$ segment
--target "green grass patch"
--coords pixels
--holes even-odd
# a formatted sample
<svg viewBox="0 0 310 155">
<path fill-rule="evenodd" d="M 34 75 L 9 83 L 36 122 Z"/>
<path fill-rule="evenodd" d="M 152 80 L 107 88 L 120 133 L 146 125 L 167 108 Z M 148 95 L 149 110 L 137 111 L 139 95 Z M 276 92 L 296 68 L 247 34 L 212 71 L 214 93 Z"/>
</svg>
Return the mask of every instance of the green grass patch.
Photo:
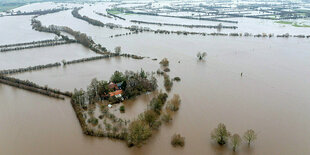
<svg viewBox="0 0 310 155">
<path fill-rule="evenodd" d="M 285 24 L 291 24 L 289 25 L 293 24 L 293 22 L 287 21 L 277 21 L 274 23 Z"/>
<path fill-rule="evenodd" d="M 119 11 L 108 11 L 108 13 L 113 14 L 121 14 L 121 12 Z"/>
<path fill-rule="evenodd" d="M 293 24 L 292 25 L 292 26 L 297 27 L 310 27 L 310 25 L 302 24 L 295 23 Z"/>
</svg>

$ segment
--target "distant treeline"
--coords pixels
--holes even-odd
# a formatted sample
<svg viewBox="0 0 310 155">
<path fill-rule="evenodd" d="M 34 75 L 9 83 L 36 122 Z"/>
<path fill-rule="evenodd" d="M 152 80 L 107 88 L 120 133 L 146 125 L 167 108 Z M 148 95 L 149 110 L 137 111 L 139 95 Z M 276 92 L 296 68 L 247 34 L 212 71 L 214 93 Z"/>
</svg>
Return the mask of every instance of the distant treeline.
<svg viewBox="0 0 310 155">
<path fill-rule="evenodd" d="M 68 92 L 61 92 L 60 90 L 49 88 L 46 86 L 40 86 L 34 83 L 27 80 L 26 81 L 17 79 L 12 77 L 8 77 L 0 74 L 0 83 L 6 84 L 11 86 L 23 89 L 37 93 L 48 96 L 60 99 L 64 99 L 63 95 L 64 96 L 71 97 L 72 95 L 72 93 Z"/>
<path fill-rule="evenodd" d="M 61 62 L 64 64 L 62 65 L 67 65 L 72 64 L 84 62 L 96 60 L 108 58 L 119 56 L 128 57 L 135 59 L 143 59 L 144 57 L 131 54 L 121 54 L 119 55 L 114 53 L 110 53 L 105 55 L 100 56 L 96 56 L 87 58 L 77 59 L 78 60 L 65 61 Z"/>
<path fill-rule="evenodd" d="M 107 9 L 107 12 L 110 11 L 119 11 L 124 13 L 135 14 L 146 15 L 153 16 L 170 17 L 175 18 L 179 18 L 195 20 L 201 20 L 212 21 L 219 22 L 232 23 L 236 23 L 237 25 L 238 21 L 225 20 L 213 18 L 197 18 L 189 16 L 176 16 L 164 15 L 160 15 L 156 13 L 140 12 L 136 12 L 128 10 L 126 10 L 122 8 L 115 8 L 113 9 Z M 110 16 L 111 14 L 108 13 Z M 114 16 L 116 16 L 115 14 Z M 119 17 L 118 15 L 117 17 Z"/>
<path fill-rule="evenodd" d="M 68 8 L 56 8 L 52 9 L 42 10 L 37 10 L 30 12 L 21 12 L 19 11 L 14 14 L 11 14 L 11 16 L 27 15 L 44 15 L 52 13 L 54 13 L 62 11 L 68 10 Z"/>
<path fill-rule="evenodd" d="M 235 26 L 222 26 L 221 24 L 213 26 L 214 25 L 192 25 L 178 24 L 166 23 L 150 22 L 145 21 L 131 20 L 130 22 L 141 24 L 141 23 L 144 24 L 149 24 L 163 26 L 161 25 L 172 26 L 178 26 L 182 27 L 195 28 L 208 28 L 223 29 L 221 28 L 226 29 L 236 29 L 239 27 Z"/>
<path fill-rule="evenodd" d="M 138 34 L 138 30 L 137 32 L 131 32 L 120 34 L 111 35 L 110 38 L 117 37 L 130 35 L 134 34 Z"/>
<path fill-rule="evenodd" d="M 250 33 L 216 33 L 207 33 L 197 32 L 179 31 L 175 31 L 159 30 L 155 30 L 157 31 L 152 31 L 156 34 L 170 34 L 187 35 L 197 35 L 208 36 L 206 35 L 215 36 L 236 36 L 243 37 L 241 36 L 248 37 L 268 37 L 270 38 L 276 36 L 273 34 L 269 34 L 265 33 L 259 34 L 254 34 L 254 35 Z M 287 38 L 291 37 L 302 38 L 310 38 L 310 35 L 291 35 L 288 33 L 280 35 L 276 35 L 277 38 L 282 37 Z"/>
<path fill-rule="evenodd" d="M 283 17 L 279 17 L 275 18 L 270 16 L 281 15 L 279 14 L 273 14 L 257 15 L 253 15 L 237 14 L 217 14 L 219 15 L 223 15 L 227 16 L 224 18 L 231 17 L 242 17 L 251 18 L 260 19 L 275 20 L 280 20 L 295 19 L 306 18 L 304 17 L 299 16 Z"/>
</svg>

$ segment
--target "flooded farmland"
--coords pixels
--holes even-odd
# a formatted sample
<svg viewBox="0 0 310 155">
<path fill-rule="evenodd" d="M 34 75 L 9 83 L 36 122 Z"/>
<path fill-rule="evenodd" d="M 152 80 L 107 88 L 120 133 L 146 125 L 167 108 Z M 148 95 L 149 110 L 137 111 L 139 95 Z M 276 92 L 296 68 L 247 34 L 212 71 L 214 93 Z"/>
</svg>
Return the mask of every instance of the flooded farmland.
<svg viewBox="0 0 310 155">
<path fill-rule="evenodd" d="M 219 123 L 224 123 L 231 134 L 238 133 L 241 137 L 247 129 L 253 129 L 257 134 L 257 139 L 249 148 L 244 141 L 235 153 L 240 155 L 253 154 L 309 154 L 310 136 L 309 110 L 310 92 L 310 60 L 310 40 L 306 38 L 249 37 L 158 34 L 147 32 L 111 38 L 108 36 L 130 32 L 128 29 L 113 29 L 95 26 L 76 18 L 71 15 L 71 10 L 66 10 L 37 17 L 45 26 L 51 25 L 66 26 L 86 34 L 112 52 L 119 45 L 124 53 L 146 57 L 139 59 L 118 56 L 54 67 L 7 75 L 18 79 L 31 81 L 39 85 L 71 92 L 76 88 L 86 90 L 93 78 L 109 81 L 112 74 L 116 71 L 138 71 L 142 69 L 150 73 L 163 68 L 159 63 L 163 58 L 169 58 L 170 78 L 181 77 L 181 82 L 174 81 L 172 90 L 167 92 L 170 100 L 174 94 L 179 94 L 181 98 L 180 110 L 174 114 L 172 122 L 168 124 L 163 123 L 141 147 L 128 147 L 124 141 L 100 137 L 88 136 L 83 133 L 75 112 L 70 103 L 70 97 L 63 100 L 56 99 L 6 85 L 0 84 L 0 154 L 132 154 L 150 155 L 165 154 L 234 154 L 231 144 L 220 146 L 210 138 L 210 134 Z M 0 53 L 0 70 L 11 69 L 72 60 L 95 57 L 101 55 L 77 43 L 70 44 L 21 50 L 4 53 Z M 147 109 L 148 104 L 155 94 L 151 92 L 113 105 L 117 117 L 134 120 Z M 282 29 L 278 28 L 278 24 L 271 21 L 266 21 L 275 28 L 262 31 L 261 25 L 252 24 L 262 19 L 247 19 L 242 27 L 242 19 L 232 18 L 240 21 L 239 28 L 233 31 L 240 33 L 252 31 L 251 33 L 268 33 L 281 34 L 285 33 L 308 34 L 309 28 L 288 26 Z M 24 23 L 29 29 L 29 34 L 25 34 L 26 40 L 16 37 L 7 38 L 0 36 L 0 45 L 34 41 L 55 38 L 54 34 L 31 30 L 30 20 Z M 112 22 L 110 18 L 99 16 L 92 11 L 98 11 L 107 12 L 102 7 L 110 8 L 113 3 L 86 4 L 73 4 L 79 6 L 85 6 L 79 13 L 104 22 L 105 18 Z M 171 146 L 171 135 L 178 133 L 185 137 L 185 146 L 180 148 Z M 162 75 L 155 75 L 159 90 L 166 92 Z M 205 60 L 197 60 L 197 52 L 207 52 Z M 27 16 L 0 17 L 0 21 L 7 21 Z M 125 105 L 126 113 L 120 113 L 118 109 L 119 105 Z M 182 18 L 175 21 L 169 20 L 164 22 L 183 23 Z M 117 24 L 128 22 L 113 18 Z M 123 8 L 137 5 L 123 4 Z M 150 16 L 142 20 L 155 19 Z M 1 24 L 0 31 L 5 32 Z M 121 17 L 130 16 L 136 15 L 125 15 Z"/>
</svg>

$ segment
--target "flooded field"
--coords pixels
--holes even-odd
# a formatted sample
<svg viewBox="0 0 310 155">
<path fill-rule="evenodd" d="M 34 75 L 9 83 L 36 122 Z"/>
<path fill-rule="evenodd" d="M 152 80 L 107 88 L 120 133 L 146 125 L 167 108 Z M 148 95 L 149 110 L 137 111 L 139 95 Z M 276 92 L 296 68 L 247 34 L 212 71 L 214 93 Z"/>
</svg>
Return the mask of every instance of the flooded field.
<svg viewBox="0 0 310 155">
<path fill-rule="evenodd" d="M 172 31 L 179 31 L 202 32 L 211 33 L 220 31 L 216 29 L 202 28 L 191 28 L 172 26 L 162 26 L 146 24 L 139 24 L 130 22 L 131 20 L 135 20 L 148 22 L 165 23 L 177 24 L 192 25 L 211 25 L 215 26 L 221 23 L 225 26 L 237 26 L 237 29 L 221 29 L 220 32 L 225 33 L 248 33 L 257 34 L 262 33 L 283 34 L 287 33 L 296 35 L 301 34 L 310 34 L 310 28 L 294 27 L 290 25 L 278 24 L 271 20 L 262 19 L 244 18 L 223 18 L 227 20 L 237 21 L 239 23 L 225 23 L 212 21 L 196 20 L 178 18 L 157 16 L 143 15 L 130 14 L 120 13 L 116 15 L 123 17 L 127 20 L 122 20 L 118 19 L 103 17 L 96 14 L 95 12 L 107 14 L 106 9 L 110 7 L 113 3 L 99 3 L 95 5 L 84 5 L 83 9 L 81 9 L 80 14 L 86 16 L 91 17 L 104 23 L 113 23 L 118 24 L 124 26 L 130 26 L 134 25 L 144 27 L 148 27 L 154 30 L 160 29 Z"/>
<path fill-rule="evenodd" d="M 310 128 L 310 124 L 305 122 L 304 117 L 308 117 L 309 102 L 310 82 L 307 78 L 310 74 L 305 67 L 310 65 L 309 61 L 310 55 L 305 49 L 309 49 L 308 41 L 297 39 L 242 39 L 238 38 L 222 39 L 218 37 L 212 38 L 196 37 L 186 37 L 145 34 L 135 36 L 119 38 L 112 41 L 120 44 L 127 51 L 134 51 L 138 54 L 161 58 L 166 57 L 171 61 L 170 68 L 172 77 L 181 76 L 181 82 L 175 82 L 171 94 L 177 93 L 182 96 L 182 103 L 180 111 L 173 121 L 173 125 L 167 127 L 163 125 L 161 130 L 153 136 L 148 144 L 139 149 L 132 149 L 138 152 L 142 151 L 148 154 L 156 154 L 160 153 L 167 154 L 173 153 L 178 154 L 200 154 L 229 153 L 228 149 L 220 149 L 214 144 L 210 142 L 210 132 L 219 122 L 224 122 L 230 131 L 242 134 L 247 128 L 252 128 L 258 131 L 258 138 L 252 151 L 246 148 L 240 149 L 239 154 L 248 154 L 249 150 L 253 154 L 273 154 L 281 152 L 285 154 L 291 154 L 302 150 L 301 154 L 309 152 L 307 146 L 310 142 L 304 137 Z M 116 70 L 138 70 L 142 68 L 148 71 L 156 70 L 159 66 L 158 61 L 153 61 L 149 59 L 142 60 L 122 59 L 113 58 L 108 60 L 102 60 L 74 65 L 63 68 L 56 68 L 35 72 L 13 75 L 21 79 L 30 79 L 37 83 L 67 90 L 71 90 L 75 88 L 85 88 L 93 77 L 106 80 Z M 182 133 L 186 138 L 186 147 L 181 150 L 169 147 L 170 136 L 175 132 Z M 197 51 L 208 51 L 208 59 L 204 62 L 198 62 L 195 57 Z M 133 43 L 147 38 L 150 42 L 142 45 Z M 299 146 L 300 148 L 293 147 L 293 144 Z M 132 107 L 139 109 L 140 105 Z M 218 46 L 225 43 L 226 46 Z M 240 77 L 242 71 L 244 76 Z M 300 138 L 305 139 L 300 142 Z M 299 48 L 295 49 L 297 44 Z M 175 46 L 177 44 L 183 46 Z"/>
<path fill-rule="evenodd" d="M 98 56 L 94 52 L 78 44 L 66 44 L 68 45 L 63 45 L 52 47 L 47 47 L 28 49 L 22 50 L 3 53 L 1 53 L 0 58 L 0 70 L 5 69 L 11 69 L 20 68 L 39 65 L 43 64 L 47 64 L 51 63 L 60 62 L 63 60 L 68 61 L 87 57 Z"/>
<path fill-rule="evenodd" d="M 180 35 L 172 34 L 168 35 L 145 32 L 133 35 L 109 38 L 112 35 L 129 32 L 123 29 L 111 29 L 91 25 L 84 21 L 73 17 L 70 10 L 38 16 L 43 25 L 50 25 L 67 26 L 73 29 L 87 34 L 96 42 L 112 50 L 117 46 L 121 46 L 123 52 L 148 57 L 141 60 L 122 57 L 116 57 L 103 59 L 11 75 L 19 79 L 32 81 L 42 86 L 47 85 L 51 88 L 55 88 L 65 91 L 72 91 L 76 88 L 85 90 L 93 78 L 100 80 L 107 80 L 116 70 L 123 72 L 127 70 L 155 72 L 160 68 L 160 59 L 169 58 L 170 78 L 180 77 L 182 81 L 173 83 L 172 91 L 168 93 L 170 99 L 175 94 L 179 94 L 182 100 L 180 109 L 174 116 L 171 124 L 163 124 L 143 146 L 129 148 L 123 141 L 87 136 L 83 134 L 75 113 L 70 103 L 70 99 L 59 100 L 1 84 L 0 85 L 0 154 L 105 154 L 136 155 L 201 154 L 232 154 L 231 145 L 220 146 L 211 140 L 210 133 L 220 123 L 224 123 L 229 131 L 241 135 L 248 129 L 254 129 L 257 133 L 257 139 L 250 148 L 243 142 L 236 153 L 242 155 L 253 154 L 310 154 L 310 124 L 308 120 L 310 107 L 309 103 L 310 99 L 310 60 L 310 40 L 306 38 L 267 38 L 216 36 Z M 31 66 L 97 56 L 98 54 L 79 44 L 68 44 L 52 47 L 37 48 L 4 53 L 0 53 L 0 70 Z M 55 35 L 32 30 L 30 24 L 31 16 L 18 16 L 16 17 L 0 17 L 0 22 L 6 23 L 6 29 L 0 28 L 0 32 L 15 35 L 14 37 L 9 35 L 0 36 L 0 44 L 5 44 L 47 39 L 53 39 Z M 238 29 L 233 32 L 269 33 L 280 34 L 284 33 L 309 34 L 310 28 L 293 27 L 289 25 L 285 26 L 270 21 L 259 19 L 231 18 L 238 20 Z M 117 105 L 112 105 L 116 108 L 115 115 L 133 120 L 144 111 L 154 94 L 149 93 L 124 102 L 126 113 L 120 113 Z M 112 3 L 100 3 L 96 4 L 78 4 L 85 7 L 79 13 L 106 23 L 128 24 L 128 21 L 122 21 L 96 15 L 93 11 L 104 12 Z M 178 133 L 185 137 L 185 146 L 181 148 L 171 147 L 171 135 Z M 153 18 L 149 16 L 140 18 L 146 20 L 161 20 L 174 23 L 184 23 L 185 19 L 165 20 L 164 17 Z M 21 22 L 27 30 L 20 29 L 16 32 L 8 27 L 19 20 L 26 20 Z M 163 76 L 155 75 L 158 80 L 159 90 L 164 91 Z M 206 60 L 199 61 L 195 55 L 199 52 L 207 52 Z M 133 19 L 141 15 L 121 15 Z M 122 4 L 123 7 L 130 6 L 138 6 L 142 4 Z M 27 33 L 22 37 L 16 37 L 20 32 Z"/>
<path fill-rule="evenodd" d="M 43 40 L 48 39 L 52 39 L 56 36 L 55 35 L 48 33 L 42 33 L 35 31 L 33 31 L 30 24 L 31 24 L 31 16 L 16 16 L 12 17 L 1 17 L 0 19 L 0 23 L 1 27 L 0 30 L 1 36 L 1 40 L 0 45 L 10 44 L 27 42 Z"/>
</svg>

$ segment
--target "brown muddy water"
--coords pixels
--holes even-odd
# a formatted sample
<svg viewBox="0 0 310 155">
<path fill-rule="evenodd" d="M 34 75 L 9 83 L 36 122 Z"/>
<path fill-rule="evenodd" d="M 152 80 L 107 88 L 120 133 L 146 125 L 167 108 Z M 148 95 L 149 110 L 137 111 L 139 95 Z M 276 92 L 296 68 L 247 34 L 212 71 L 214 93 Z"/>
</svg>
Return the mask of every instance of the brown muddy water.
<svg viewBox="0 0 310 155">
<path fill-rule="evenodd" d="M 155 155 L 162 154 L 233 154 L 230 145 L 220 147 L 210 140 L 210 132 L 220 123 L 225 123 L 229 131 L 242 135 L 248 129 L 254 129 L 259 135 L 252 148 L 247 148 L 245 144 L 241 145 L 236 154 L 289 154 L 310 154 L 310 125 L 309 121 L 310 99 L 310 60 L 310 41 L 306 39 L 291 38 L 287 39 L 279 38 L 253 38 L 196 36 L 158 35 L 148 33 L 108 39 L 110 35 L 129 32 L 126 30 L 101 28 L 93 26 L 81 20 L 72 17 L 71 10 L 61 12 L 38 17 L 44 25 L 52 25 L 67 26 L 91 36 L 95 41 L 111 49 L 121 45 L 124 52 L 161 59 L 167 57 L 170 61 L 170 78 L 177 76 L 181 77 L 181 82 L 175 82 L 169 96 L 180 94 L 182 101 L 180 110 L 175 114 L 171 125 L 162 125 L 159 131 L 154 133 L 144 146 L 140 148 L 128 148 L 125 143 L 105 138 L 96 138 L 83 135 L 77 119 L 68 99 L 64 101 L 51 98 L 0 84 L 0 154 L 121 154 Z M 107 80 L 114 71 L 137 70 L 156 71 L 159 67 L 159 61 L 152 61 L 151 59 L 137 60 L 125 58 L 112 58 L 89 62 L 12 75 L 21 79 L 28 79 L 42 85 L 71 91 L 75 88 L 86 88 L 92 78 Z M 89 50 L 79 45 L 71 44 L 60 46 L 25 50 L 21 51 L 4 53 L 0 55 L 0 69 L 6 69 L 57 62 L 63 59 L 72 60 L 96 55 Z M 55 38 L 54 35 L 31 30 L 30 22 L 31 16 L 0 17 L 1 45 L 22 42 Z M 269 22 L 258 21 L 261 25 L 246 19 L 241 19 L 237 32 L 250 31 L 261 33 L 264 27 L 269 27 L 268 33 L 286 33 L 287 27 L 279 29 L 279 25 Z M 146 104 L 150 101 L 152 94 L 140 96 L 125 103 L 127 113 L 121 114 L 116 110 L 116 116 L 133 118 L 145 110 Z M 96 16 L 92 11 L 104 12 L 108 5 L 103 5 L 99 7 L 85 7 L 80 13 L 104 22 L 111 22 L 100 16 Z M 173 148 L 170 144 L 171 136 L 175 133 L 179 133 L 185 137 L 185 148 Z M 209 53 L 205 61 L 197 61 L 196 56 L 198 51 Z M 309 30 L 304 28 L 289 28 L 289 32 L 298 34 Z M 160 89 L 163 88 L 162 77 L 158 77 Z M 242 71 L 244 77 L 239 77 Z"/>
<path fill-rule="evenodd" d="M 29 42 L 36 41 L 50 39 L 54 39 L 55 35 L 54 34 L 38 32 L 37 31 L 33 31 L 31 25 L 31 20 L 32 16 L 14 16 L 10 17 L 1 17 L 0 20 L 0 35 L 1 33 L 0 45 Z"/>
<path fill-rule="evenodd" d="M 142 148 L 128 148 L 123 142 L 100 138 L 87 137 L 83 135 L 69 101 L 56 100 L 6 86 L 0 85 L 1 110 L 0 115 L 2 125 L 0 135 L 0 154 L 106 154 L 215 154 L 233 154 L 230 146 L 219 147 L 210 140 L 210 132 L 221 122 L 225 124 L 230 132 L 242 135 L 248 129 L 254 129 L 259 135 L 252 148 L 247 148 L 245 144 L 241 145 L 236 154 L 310 154 L 310 134 L 309 112 L 310 74 L 310 65 L 309 40 L 292 38 L 286 39 L 275 38 L 269 39 L 260 38 L 214 37 L 165 35 L 144 34 L 122 37 L 106 40 L 107 45 L 113 48 L 118 45 L 122 46 L 123 51 L 153 58 L 160 58 L 167 57 L 170 61 L 170 77 L 178 76 L 182 78 L 180 83 L 175 82 L 172 90 L 169 94 L 170 98 L 175 93 L 180 94 L 182 101 L 180 110 L 174 117 L 171 125 L 162 125 L 159 131 L 155 133 Z M 112 58 L 61 67 L 13 75 L 18 78 L 31 80 L 40 84 L 65 90 L 71 90 L 75 88 L 85 88 L 92 78 L 107 79 L 116 70 L 139 70 L 156 71 L 159 67 L 158 61 L 154 61 L 150 59 L 138 60 L 123 58 Z M 143 111 L 144 105 L 150 99 L 140 96 L 137 104 L 133 103 L 128 112 L 130 116 Z M 186 137 L 184 148 L 173 148 L 170 143 L 171 136 L 175 133 L 179 133 Z M 198 51 L 206 51 L 208 55 L 205 61 L 199 62 L 195 57 Z M 158 83 L 162 88 L 162 81 Z M 239 76 L 243 71 L 243 77 Z"/>
</svg>

